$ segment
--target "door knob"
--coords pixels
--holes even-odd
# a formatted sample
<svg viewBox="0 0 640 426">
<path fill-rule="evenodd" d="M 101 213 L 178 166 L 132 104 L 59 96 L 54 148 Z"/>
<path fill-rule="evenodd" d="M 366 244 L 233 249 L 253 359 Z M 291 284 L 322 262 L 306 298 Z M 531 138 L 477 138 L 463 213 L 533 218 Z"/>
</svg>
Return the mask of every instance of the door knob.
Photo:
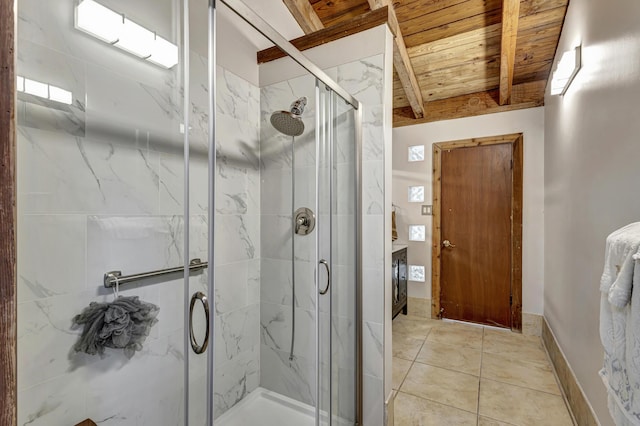
<svg viewBox="0 0 640 426">
<path fill-rule="evenodd" d="M 443 247 L 448 248 L 454 248 L 457 247 L 448 240 L 444 240 L 442 244 Z"/>
</svg>

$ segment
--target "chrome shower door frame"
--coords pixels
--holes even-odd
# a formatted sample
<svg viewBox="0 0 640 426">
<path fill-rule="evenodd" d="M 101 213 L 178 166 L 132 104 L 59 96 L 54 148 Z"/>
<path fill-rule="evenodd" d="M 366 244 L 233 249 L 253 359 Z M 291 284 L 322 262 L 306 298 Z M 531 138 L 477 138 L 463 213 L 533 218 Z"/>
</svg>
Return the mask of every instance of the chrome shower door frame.
<svg viewBox="0 0 640 426">
<path fill-rule="evenodd" d="M 337 95 L 354 108 L 355 164 L 356 201 L 355 258 L 355 333 L 356 337 L 355 348 L 355 425 L 361 425 L 363 416 L 363 390 L 362 379 L 363 375 L 362 354 L 362 179 L 362 104 L 302 53 L 257 14 L 240 0 L 209 0 L 208 27 L 209 47 L 208 52 L 209 97 L 209 185 L 210 183 L 208 220 L 209 226 L 209 246 L 208 257 L 209 271 L 207 287 L 209 295 L 215 295 L 215 254 L 214 250 L 215 232 L 215 196 L 216 162 L 215 118 L 216 92 L 216 11 L 218 3 L 222 3 L 279 48 L 329 89 L 333 96 Z M 207 361 L 207 383 L 208 401 L 212 401 L 214 386 L 214 357 L 215 337 L 211 335 Z M 207 407 L 207 426 L 213 426 L 213 406 L 210 402 Z M 215 315 L 211 315 L 209 329 L 213 335 Z M 316 423 L 319 417 L 319 403 L 316 399 Z M 319 266 L 316 270 L 316 286 L 319 281 L 317 278 Z M 315 349 L 319 352 L 319 340 Z M 189 274 L 185 269 L 185 280 Z M 318 311 L 315 319 L 319 323 Z M 316 215 L 319 212 L 316 205 Z M 318 310 L 319 303 L 315 303 Z"/>
</svg>

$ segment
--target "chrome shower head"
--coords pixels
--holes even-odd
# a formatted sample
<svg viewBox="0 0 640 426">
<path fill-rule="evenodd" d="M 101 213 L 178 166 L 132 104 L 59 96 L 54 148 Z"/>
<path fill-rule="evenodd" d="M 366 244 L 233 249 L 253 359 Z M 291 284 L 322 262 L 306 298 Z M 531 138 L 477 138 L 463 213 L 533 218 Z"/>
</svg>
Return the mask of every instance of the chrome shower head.
<svg viewBox="0 0 640 426">
<path fill-rule="evenodd" d="M 290 136 L 300 136 L 304 131 L 304 124 L 300 117 L 297 116 L 288 111 L 275 111 L 271 116 L 270 120 L 275 129 L 284 134 Z"/>
<path fill-rule="evenodd" d="M 271 115 L 270 120 L 275 129 L 284 134 L 290 136 L 300 136 L 304 131 L 304 124 L 301 118 L 303 112 L 306 105 L 307 99 L 306 97 L 302 97 L 292 103 L 289 111 L 276 111 Z"/>
</svg>

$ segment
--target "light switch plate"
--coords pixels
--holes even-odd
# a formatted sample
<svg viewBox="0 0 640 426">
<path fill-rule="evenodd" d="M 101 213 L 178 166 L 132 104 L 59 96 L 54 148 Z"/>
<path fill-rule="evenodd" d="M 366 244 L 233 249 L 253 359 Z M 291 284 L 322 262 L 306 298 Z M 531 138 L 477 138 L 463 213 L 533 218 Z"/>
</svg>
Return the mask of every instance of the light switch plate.
<svg viewBox="0 0 640 426">
<path fill-rule="evenodd" d="M 422 215 L 432 215 L 432 205 L 422 205 Z"/>
</svg>

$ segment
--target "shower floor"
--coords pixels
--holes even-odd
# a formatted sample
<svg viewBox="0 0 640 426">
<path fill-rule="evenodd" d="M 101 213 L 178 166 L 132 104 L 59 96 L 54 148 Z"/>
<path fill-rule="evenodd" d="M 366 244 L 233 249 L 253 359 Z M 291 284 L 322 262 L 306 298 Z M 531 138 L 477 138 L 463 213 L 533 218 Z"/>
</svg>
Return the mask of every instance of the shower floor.
<svg viewBox="0 0 640 426">
<path fill-rule="evenodd" d="M 307 405 L 295 400 L 263 388 L 257 388 L 230 410 L 225 413 L 215 421 L 215 426 L 247 426 L 251 425 L 270 426 L 313 426 L 315 409 L 311 406 Z"/>
</svg>

